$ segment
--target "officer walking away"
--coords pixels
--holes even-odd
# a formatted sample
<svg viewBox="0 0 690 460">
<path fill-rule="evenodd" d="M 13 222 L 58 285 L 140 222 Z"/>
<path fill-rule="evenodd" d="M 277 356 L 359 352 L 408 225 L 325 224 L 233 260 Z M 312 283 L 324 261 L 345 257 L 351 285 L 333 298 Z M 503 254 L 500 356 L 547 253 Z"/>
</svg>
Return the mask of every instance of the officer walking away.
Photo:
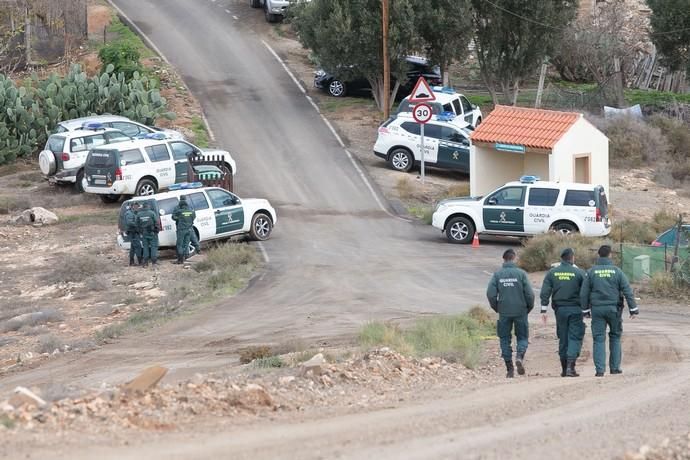
<svg viewBox="0 0 690 460">
<path fill-rule="evenodd" d="M 143 261 L 142 266 L 147 267 L 150 260 L 154 266 L 157 264 L 158 246 L 158 233 L 160 230 L 158 219 L 154 211 L 150 209 L 150 204 L 147 202 L 143 202 L 143 210 L 139 211 L 136 218 L 137 226 L 141 235 L 143 250 Z"/>
<path fill-rule="evenodd" d="M 124 216 L 126 233 L 130 240 L 129 261 L 129 265 L 131 266 L 135 265 L 135 255 L 136 257 L 136 264 L 138 265 L 142 264 L 142 249 L 141 236 L 138 230 L 136 219 L 139 209 L 139 204 L 135 202 L 127 206 L 126 211 Z"/>
<path fill-rule="evenodd" d="M 621 352 L 622 318 L 623 304 L 620 299 L 623 295 L 627 301 L 631 320 L 640 313 L 634 298 L 633 292 L 626 276 L 610 259 L 611 249 L 610 245 L 604 245 L 599 248 L 598 253 L 599 258 L 594 266 L 588 271 L 581 290 L 581 304 L 586 314 L 591 314 L 592 319 L 591 326 L 593 338 L 593 356 L 597 377 L 603 377 L 606 363 L 605 337 L 607 325 L 609 329 L 609 366 L 611 374 L 621 374 Z"/>
<path fill-rule="evenodd" d="M 189 247 L 191 240 L 191 236 L 194 232 L 193 227 L 193 223 L 196 217 L 195 211 L 190 209 L 185 196 L 181 196 L 179 200 L 179 205 L 173 210 L 172 218 L 176 223 L 176 241 L 177 261 L 174 263 L 181 264 L 189 257 Z"/>
<path fill-rule="evenodd" d="M 575 259 L 574 251 L 570 248 L 565 248 L 561 254 L 561 264 L 550 269 L 545 276 L 540 293 L 542 318 L 545 324 L 547 320 L 546 312 L 550 300 L 556 316 L 556 329 L 559 342 L 559 355 L 562 369 L 561 377 L 578 377 L 575 367 L 577 358 L 579 357 L 585 332 L 585 325 L 583 319 L 583 312 L 580 302 L 580 293 L 584 278 L 584 273 L 574 265 Z"/>
<path fill-rule="evenodd" d="M 516 253 L 513 249 L 509 249 L 502 254 L 504 262 L 502 268 L 495 272 L 487 288 L 487 297 L 491 308 L 499 314 L 497 325 L 497 334 L 500 340 L 501 352 L 506 365 L 507 373 L 506 378 L 514 378 L 514 368 L 516 366 L 519 375 L 525 375 L 524 358 L 528 345 L 529 332 L 528 321 L 528 314 L 534 307 L 534 294 L 525 271 L 515 265 Z M 514 328 L 517 341 L 517 348 L 516 361 L 514 367 L 512 357 L 512 334 Z"/>
</svg>

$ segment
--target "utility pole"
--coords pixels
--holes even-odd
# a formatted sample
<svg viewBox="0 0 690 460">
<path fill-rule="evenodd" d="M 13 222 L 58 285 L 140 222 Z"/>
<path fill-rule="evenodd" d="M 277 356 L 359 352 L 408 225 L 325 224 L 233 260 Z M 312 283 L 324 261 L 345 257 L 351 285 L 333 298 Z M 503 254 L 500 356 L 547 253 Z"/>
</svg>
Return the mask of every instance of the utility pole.
<svg viewBox="0 0 690 460">
<path fill-rule="evenodd" d="M 382 21 L 383 65 L 383 109 L 384 119 L 388 119 L 390 115 L 390 66 L 388 48 L 389 0 L 382 0 Z"/>
</svg>

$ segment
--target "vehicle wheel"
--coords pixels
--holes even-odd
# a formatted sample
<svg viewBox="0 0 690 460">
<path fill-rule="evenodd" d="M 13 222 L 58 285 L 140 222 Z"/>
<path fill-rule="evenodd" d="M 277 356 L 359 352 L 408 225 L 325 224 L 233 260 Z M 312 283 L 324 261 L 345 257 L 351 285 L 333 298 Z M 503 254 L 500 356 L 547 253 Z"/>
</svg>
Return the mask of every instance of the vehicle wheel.
<svg viewBox="0 0 690 460">
<path fill-rule="evenodd" d="M 273 224 L 269 216 L 261 212 L 254 214 L 252 219 L 250 231 L 250 235 L 252 239 L 259 241 L 264 241 L 269 238 L 272 231 Z"/>
<path fill-rule="evenodd" d="M 578 232 L 577 228 L 572 224 L 568 222 L 558 222 L 552 226 L 551 230 L 566 235 Z"/>
<path fill-rule="evenodd" d="M 450 220 L 447 225 L 445 230 L 448 241 L 455 244 L 468 244 L 473 240 L 475 229 L 474 224 L 467 217 L 457 217 Z"/>
<path fill-rule="evenodd" d="M 253 8 L 260 8 L 261 6 L 261 0 L 250 0 L 250 6 Z"/>
<path fill-rule="evenodd" d="M 120 199 L 121 195 L 111 194 L 107 195 L 99 195 L 102 202 L 108 204 L 117 203 Z"/>
<path fill-rule="evenodd" d="M 138 196 L 148 196 L 153 195 L 157 193 L 157 189 L 156 184 L 152 181 L 148 179 L 143 179 L 137 185 L 135 194 Z"/>
<path fill-rule="evenodd" d="M 391 152 L 389 156 L 389 162 L 392 168 L 399 171 L 406 172 L 411 170 L 414 162 L 412 155 L 408 150 L 402 148 L 398 148 Z"/>
<path fill-rule="evenodd" d="M 44 175 L 49 176 L 55 173 L 57 168 L 57 163 L 55 155 L 51 150 L 45 150 L 40 152 L 38 160 L 39 160 L 39 168 Z"/>
<path fill-rule="evenodd" d="M 84 172 L 83 170 L 79 170 L 76 176 L 75 189 L 78 193 L 83 193 L 84 191 L 83 184 L 82 184 L 84 177 Z"/>
<path fill-rule="evenodd" d="M 346 95 L 347 91 L 345 83 L 339 80 L 335 79 L 330 82 L 328 89 L 329 94 L 334 97 L 343 97 Z"/>
<path fill-rule="evenodd" d="M 270 23 L 274 23 L 278 21 L 278 15 L 274 14 L 271 14 L 268 10 L 268 9 L 267 5 L 264 5 L 265 13 L 265 17 L 267 22 Z"/>
</svg>

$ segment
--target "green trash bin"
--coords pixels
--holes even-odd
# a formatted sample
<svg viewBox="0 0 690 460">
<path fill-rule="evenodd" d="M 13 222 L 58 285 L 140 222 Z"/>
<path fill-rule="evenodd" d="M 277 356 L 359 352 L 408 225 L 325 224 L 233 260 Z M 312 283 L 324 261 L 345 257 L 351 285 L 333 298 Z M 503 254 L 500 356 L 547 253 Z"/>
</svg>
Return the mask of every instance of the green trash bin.
<svg viewBox="0 0 690 460">
<path fill-rule="evenodd" d="M 205 165 L 200 165 L 194 167 L 198 180 L 221 180 L 223 177 L 223 172 L 219 168 L 215 166 Z"/>
</svg>

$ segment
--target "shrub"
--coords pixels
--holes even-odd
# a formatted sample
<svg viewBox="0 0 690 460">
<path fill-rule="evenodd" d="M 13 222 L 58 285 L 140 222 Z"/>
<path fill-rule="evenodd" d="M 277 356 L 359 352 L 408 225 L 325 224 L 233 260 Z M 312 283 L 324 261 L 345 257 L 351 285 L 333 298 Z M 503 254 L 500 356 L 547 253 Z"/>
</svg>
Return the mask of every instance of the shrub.
<svg viewBox="0 0 690 460">
<path fill-rule="evenodd" d="M 596 249 L 605 242 L 600 239 L 595 239 L 576 234 L 566 235 L 558 233 L 549 233 L 533 237 L 525 242 L 523 249 L 519 252 L 518 265 L 525 270 L 529 272 L 534 272 L 546 270 L 550 268 L 552 264 L 560 261 L 560 254 L 562 250 L 568 247 L 573 248 L 575 252 L 576 262 L 577 266 L 583 269 L 587 269 L 591 267 L 596 259 Z"/>
<path fill-rule="evenodd" d="M 103 46 L 99 51 L 98 56 L 102 64 L 102 73 L 110 66 L 114 69 L 115 73 L 123 73 L 127 81 L 133 77 L 135 72 L 141 73 L 143 68 L 139 61 L 141 56 L 137 47 L 132 43 L 125 41 L 114 41 Z"/>
<path fill-rule="evenodd" d="M 626 219 L 619 221 L 614 221 L 611 231 L 610 237 L 613 241 L 618 242 L 642 244 L 649 244 L 656 239 L 657 235 L 675 225 L 677 221 L 677 214 L 664 209 L 655 212 L 655 213 L 650 221 L 643 221 L 630 219 Z"/>
<path fill-rule="evenodd" d="M 209 250 L 206 259 L 196 264 L 195 269 L 200 272 L 210 272 L 207 281 L 207 285 L 213 290 L 233 291 L 241 287 L 251 274 L 254 269 L 259 263 L 257 252 L 252 246 L 246 244 L 230 243 L 226 243 Z"/>
<path fill-rule="evenodd" d="M 659 158 L 663 158 L 670 150 L 669 143 L 660 128 L 646 123 L 642 120 L 630 117 L 618 117 L 611 119 L 606 119 L 595 121 L 599 128 L 609 137 L 609 160 L 611 165 L 617 167 L 636 167 L 653 162 Z"/>
<path fill-rule="evenodd" d="M 51 334 L 39 337 L 39 344 L 37 350 L 38 353 L 51 353 L 55 350 L 62 350 L 63 345 L 64 345 L 63 341 Z"/>
<path fill-rule="evenodd" d="M 62 256 L 51 272 L 43 276 L 43 281 L 53 284 L 59 283 L 78 282 L 89 280 L 97 275 L 102 275 L 114 271 L 115 267 L 113 264 L 96 255 L 90 254 L 78 255 L 69 254 Z"/>
<path fill-rule="evenodd" d="M 260 358 L 254 360 L 251 364 L 255 367 L 260 368 L 276 368 L 285 367 L 286 363 L 278 356 L 270 356 L 266 357 Z"/>
</svg>

